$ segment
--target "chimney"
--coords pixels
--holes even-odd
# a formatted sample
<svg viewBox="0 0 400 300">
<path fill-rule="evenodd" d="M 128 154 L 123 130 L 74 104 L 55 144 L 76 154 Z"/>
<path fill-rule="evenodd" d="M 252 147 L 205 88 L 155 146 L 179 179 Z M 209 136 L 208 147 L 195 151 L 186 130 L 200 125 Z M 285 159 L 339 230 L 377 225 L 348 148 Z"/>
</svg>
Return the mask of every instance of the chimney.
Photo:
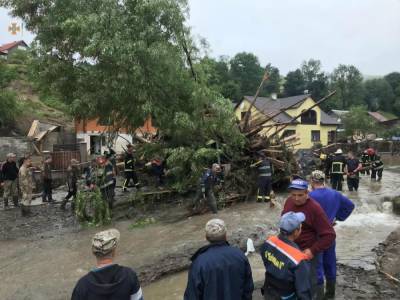
<svg viewBox="0 0 400 300">
<path fill-rule="evenodd" d="M 272 98 L 270 99 L 277 100 L 277 93 L 272 93 L 270 97 Z"/>
</svg>

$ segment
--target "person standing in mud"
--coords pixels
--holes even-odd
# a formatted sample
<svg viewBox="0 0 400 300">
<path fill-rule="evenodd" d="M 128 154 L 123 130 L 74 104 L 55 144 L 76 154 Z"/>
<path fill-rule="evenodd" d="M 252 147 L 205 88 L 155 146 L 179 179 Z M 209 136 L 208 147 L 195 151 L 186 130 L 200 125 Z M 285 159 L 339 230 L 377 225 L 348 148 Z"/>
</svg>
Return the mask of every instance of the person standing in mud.
<svg viewBox="0 0 400 300">
<path fill-rule="evenodd" d="M 110 160 L 110 156 L 109 154 L 104 157 L 104 159 L 102 163 L 101 177 L 99 178 L 99 182 L 97 185 L 99 186 L 103 199 L 108 203 L 110 210 L 113 208 L 114 198 L 115 193 L 114 188 L 114 179 L 115 177 L 114 168 Z"/>
<path fill-rule="evenodd" d="M 369 176 L 370 174 L 370 164 L 371 166 L 370 156 L 368 154 L 367 150 L 364 150 L 361 156 L 362 167 L 363 167 L 360 173 L 364 175 L 365 174 Z"/>
<path fill-rule="evenodd" d="M 371 158 L 371 179 L 374 180 L 381 181 L 383 173 L 384 165 L 383 161 L 382 161 L 380 156 L 375 152 L 373 156 Z"/>
<path fill-rule="evenodd" d="M 272 176 L 273 170 L 271 162 L 267 159 L 264 153 L 260 152 L 259 155 L 259 160 L 255 163 L 249 167 L 253 168 L 257 167 L 258 173 L 258 185 L 257 198 L 257 202 L 270 202 L 270 206 L 273 207 L 274 205 L 271 198 L 272 186 Z"/>
<path fill-rule="evenodd" d="M 51 156 L 47 155 L 45 158 L 42 169 L 43 190 L 42 195 L 42 201 L 51 203 L 55 201 L 53 199 L 52 196 L 52 173 L 51 166 L 52 160 Z"/>
<path fill-rule="evenodd" d="M 135 161 L 133 151 L 134 150 L 133 145 L 129 144 L 128 146 L 127 144 L 127 150 L 125 154 L 124 165 L 124 170 L 125 180 L 123 184 L 123 192 L 127 191 L 127 189 L 131 180 L 132 180 L 135 187 L 139 187 L 139 183 L 135 170 Z"/>
<path fill-rule="evenodd" d="M 73 199 L 71 203 L 71 209 L 73 212 L 75 205 L 75 200 L 77 193 L 78 187 L 77 187 L 79 175 L 79 168 L 78 166 L 79 162 L 75 159 L 71 159 L 71 162 L 67 169 L 67 179 L 68 193 L 64 199 L 61 204 L 61 210 L 65 210 L 67 203 L 72 196 Z"/>
<path fill-rule="evenodd" d="M 114 262 L 116 255 L 116 251 L 120 238 L 120 232 L 115 229 L 111 229 L 94 234 L 92 241 L 92 252 L 96 259 L 96 267 L 78 281 L 72 293 L 71 300 L 108 300 L 113 299 L 140 300 L 144 300 L 142 290 L 137 275 L 133 269 L 119 265 Z"/>
<path fill-rule="evenodd" d="M 348 158 L 346 162 L 347 183 L 349 191 L 358 191 L 359 183 L 359 172 L 362 168 L 362 165 L 358 159 L 354 156 L 353 152 L 350 151 L 348 154 Z"/>
<path fill-rule="evenodd" d="M 192 263 L 188 275 L 188 280 L 186 289 L 184 295 L 184 300 L 203 300 L 207 299 L 224 300 L 251 300 L 254 288 L 251 268 L 248 259 L 240 249 L 230 246 L 226 239 L 227 231 L 224 220 L 218 219 L 213 219 L 208 221 L 205 227 L 206 238 L 209 244 L 199 249 L 191 258 Z"/>
<path fill-rule="evenodd" d="M 311 295 L 310 272 L 306 254 L 302 253 L 298 246 L 294 241 L 300 236 L 302 224 L 305 220 L 305 215 L 302 213 L 287 212 L 281 217 L 279 225 L 280 231 L 279 236 L 270 236 L 261 247 L 261 256 L 266 269 L 264 286 L 262 291 L 265 300 L 297 299 L 302 300 L 311 300 Z"/>
<path fill-rule="evenodd" d="M 22 216 L 28 216 L 31 214 L 30 207 L 32 199 L 33 183 L 34 185 L 32 170 L 31 171 L 32 163 L 31 158 L 32 157 L 29 156 L 25 157 L 19 170 L 19 185 L 22 195 L 22 199 L 21 210 Z"/>
<path fill-rule="evenodd" d="M 305 220 L 302 225 L 302 232 L 295 242 L 307 257 L 310 262 L 311 286 L 313 297 L 313 299 L 322 299 L 323 295 L 323 290 L 318 289 L 317 280 L 317 268 L 319 260 L 319 254 L 328 249 L 334 242 L 336 235 L 332 225 L 329 221 L 324 211 L 318 203 L 309 196 L 308 191 L 308 182 L 300 179 L 297 179 L 292 181 L 289 187 L 290 195 L 286 201 L 281 215 L 291 211 L 296 212 L 302 212 L 305 216 Z"/>
<path fill-rule="evenodd" d="M 324 186 L 325 177 L 324 173 L 319 171 L 313 171 L 311 177 L 311 184 L 313 191 L 309 193 L 310 197 L 319 203 L 322 208 L 325 212 L 331 224 L 334 225 L 336 221 L 343 221 L 347 219 L 353 211 L 355 206 L 352 201 L 339 192 Z M 336 244 L 334 240 L 332 245 L 327 249 L 323 251 L 319 258 L 317 271 L 318 279 L 318 291 L 324 291 L 324 282 L 326 278 L 325 299 L 334 299 L 335 295 L 336 279 Z"/>
<path fill-rule="evenodd" d="M 343 155 L 343 153 L 342 149 L 338 149 L 335 153 L 335 155 L 332 160 L 330 164 L 330 171 L 332 188 L 339 191 L 342 191 L 342 187 L 343 177 L 344 172 L 346 163 L 346 159 Z"/>
<path fill-rule="evenodd" d="M 8 208 L 10 198 L 13 202 L 15 208 L 19 206 L 18 201 L 18 176 L 19 170 L 16 164 L 16 155 L 13 153 L 8 153 L 6 162 L 1 166 L 1 182 L 3 187 L 3 191 L 4 209 Z"/>
<path fill-rule="evenodd" d="M 223 184 L 223 174 L 220 164 L 214 163 L 211 169 L 206 169 L 203 174 L 200 180 L 200 187 L 194 200 L 194 206 L 196 211 L 198 205 L 200 205 L 202 199 L 206 200 L 209 207 L 214 214 L 218 213 L 217 205 L 217 201 L 215 196 L 214 191 L 215 186 Z"/>
</svg>

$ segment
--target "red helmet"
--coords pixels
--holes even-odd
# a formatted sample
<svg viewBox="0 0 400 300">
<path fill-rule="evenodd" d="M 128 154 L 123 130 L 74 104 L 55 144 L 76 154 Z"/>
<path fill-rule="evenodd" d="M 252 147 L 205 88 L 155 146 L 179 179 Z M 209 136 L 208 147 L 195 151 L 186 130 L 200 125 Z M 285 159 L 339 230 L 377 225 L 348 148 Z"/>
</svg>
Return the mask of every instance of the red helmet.
<svg viewBox="0 0 400 300">
<path fill-rule="evenodd" d="M 372 148 L 368 148 L 366 151 L 368 155 L 373 156 L 375 154 L 375 150 Z"/>
</svg>

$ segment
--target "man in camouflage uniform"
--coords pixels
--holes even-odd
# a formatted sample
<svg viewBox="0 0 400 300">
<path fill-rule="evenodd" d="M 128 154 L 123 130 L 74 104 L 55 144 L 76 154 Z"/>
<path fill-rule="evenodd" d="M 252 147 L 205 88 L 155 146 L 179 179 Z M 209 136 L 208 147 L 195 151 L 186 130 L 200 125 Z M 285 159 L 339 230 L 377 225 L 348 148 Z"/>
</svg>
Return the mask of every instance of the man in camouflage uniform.
<svg viewBox="0 0 400 300">
<path fill-rule="evenodd" d="M 30 215 L 30 206 L 32 199 L 33 182 L 33 178 L 31 169 L 32 163 L 31 159 L 28 155 L 24 160 L 22 165 L 19 170 L 19 185 L 21 190 L 22 196 L 22 201 L 21 208 L 22 216 L 26 216 Z"/>
<path fill-rule="evenodd" d="M 68 202 L 71 197 L 73 197 L 73 199 L 71 203 L 71 208 L 72 212 L 74 210 L 75 198 L 77 194 L 77 189 L 78 189 L 77 185 L 79 176 L 80 176 L 79 172 L 79 168 L 78 166 L 79 162 L 75 159 L 71 159 L 71 163 L 67 170 L 67 179 L 68 193 L 64 199 L 61 204 L 61 210 L 65 210 L 67 202 Z"/>
<path fill-rule="evenodd" d="M 42 201 L 51 203 L 55 201 L 52 198 L 52 174 L 51 167 L 52 159 L 50 155 L 46 156 L 43 165 L 42 172 L 43 186 Z"/>
<path fill-rule="evenodd" d="M 2 186 L 3 184 L 4 192 L 3 196 L 4 202 L 4 208 L 7 209 L 9 202 L 9 198 L 11 198 L 13 202 L 15 207 L 19 207 L 18 200 L 18 189 L 17 185 L 18 173 L 19 171 L 16 164 L 16 155 L 10 152 L 7 156 L 7 161 L 2 165 L 1 170 Z"/>
</svg>

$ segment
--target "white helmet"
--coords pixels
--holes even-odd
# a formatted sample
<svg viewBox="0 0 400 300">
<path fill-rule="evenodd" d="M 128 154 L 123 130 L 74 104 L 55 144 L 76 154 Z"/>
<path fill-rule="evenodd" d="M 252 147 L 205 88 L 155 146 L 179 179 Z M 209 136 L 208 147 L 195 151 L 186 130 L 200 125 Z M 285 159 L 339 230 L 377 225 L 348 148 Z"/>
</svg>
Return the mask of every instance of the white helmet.
<svg viewBox="0 0 400 300">
<path fill-rule="evenodd" d="M 337 154 L 343 154 L 342 148 L 341 150 L 340 148 L 334 153 Z"/>
</svg>

